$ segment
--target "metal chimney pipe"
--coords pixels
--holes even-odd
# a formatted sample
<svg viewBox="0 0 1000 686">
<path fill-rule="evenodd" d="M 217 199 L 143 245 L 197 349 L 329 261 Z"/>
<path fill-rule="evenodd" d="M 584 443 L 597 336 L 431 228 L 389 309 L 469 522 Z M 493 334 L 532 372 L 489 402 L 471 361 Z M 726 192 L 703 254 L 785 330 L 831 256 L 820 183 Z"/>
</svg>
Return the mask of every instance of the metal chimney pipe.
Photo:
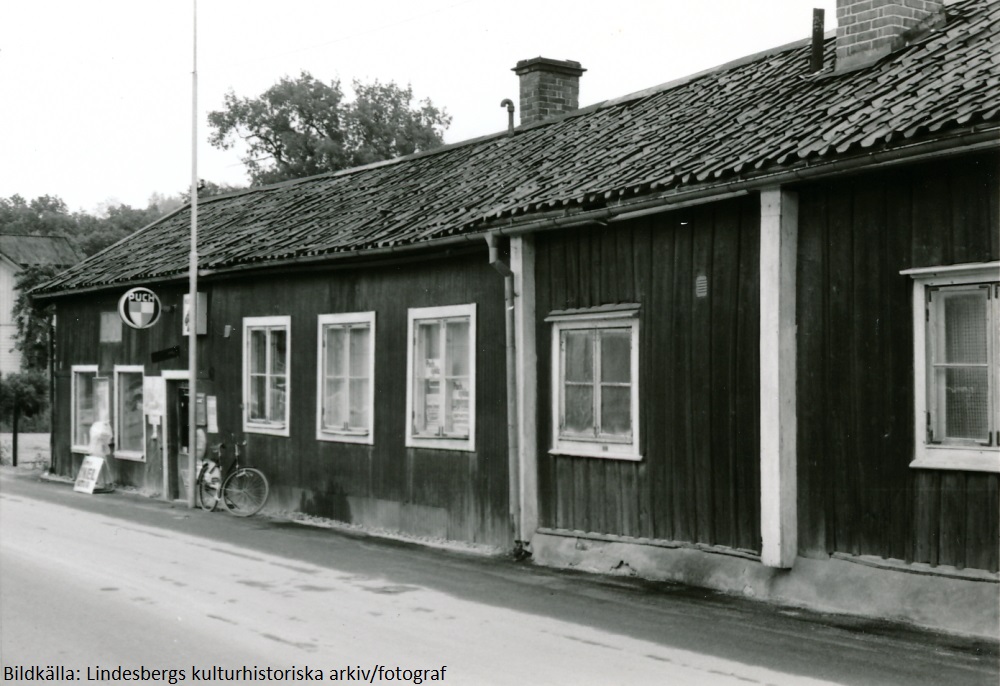
<svg viewBox="0 0 1000 686">
<path fill-rule="evenodd" d="M 825 15 L 825 10 L 820 8 L 813 9 L 811 54 L 810 65 L 810 72 L 815 73 L 822 70 L 823 66 Z"/>
</svg>

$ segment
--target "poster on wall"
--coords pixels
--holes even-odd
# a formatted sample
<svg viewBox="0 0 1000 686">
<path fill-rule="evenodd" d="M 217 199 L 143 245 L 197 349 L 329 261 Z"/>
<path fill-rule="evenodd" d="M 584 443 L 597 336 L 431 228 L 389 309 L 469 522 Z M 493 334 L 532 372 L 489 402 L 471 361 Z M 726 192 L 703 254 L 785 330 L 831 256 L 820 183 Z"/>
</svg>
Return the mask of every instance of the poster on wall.
<svg viewBox="0 0 1000 686">
<path fill-rule="evenodd" d="M 166 404 L 166 381 L 163 377 L 157 376 L 148 376 L 143 378 L 143 413 L 151 417 L 159 417 L 163 415 Z M 158 419 L 155 423 L 159 423 Z"/>
<path fill-rule="evenodd" d="M 198 335 L 203 335 L 207 333 L 207 294 L 200 291 L 197 295 L 197 331 Z M 183 295 L 182 316 L 182 336 L 190 336 L 190 294 Z"/>
<path fill-rule="evenodd" d="M 216 434 L 219 432 L 217 418 L 217 396 L 211 396 L 207 396 L 207 432 L 211 434 Z"/>
</svg>

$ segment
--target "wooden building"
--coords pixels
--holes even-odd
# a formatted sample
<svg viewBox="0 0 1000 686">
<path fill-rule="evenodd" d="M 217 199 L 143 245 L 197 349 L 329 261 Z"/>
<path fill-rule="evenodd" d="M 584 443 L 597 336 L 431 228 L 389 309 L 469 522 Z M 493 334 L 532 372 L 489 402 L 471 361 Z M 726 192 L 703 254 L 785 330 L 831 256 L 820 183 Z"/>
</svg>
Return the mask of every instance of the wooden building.
<svg viewBox="0 0 1000 686">
<path fill-rule="evenodd" d="M 981 635 L 997 635 L 1000 447 L 1000 97 L 994 60 L 1000 46 L 1000 5 L 984 0 L 941 2 L 840 1 L 837 33 L 785 46 L 619 99 L 577 109 L 580 64 L 539 58 L 519 63 L 523 121 L 515 130 L 388 162 L 204 200 L 199 209 L 200 278 L 208 312 L 199 342 L 199 388 L 215 406 L 212 442 L 229 432 L 248 437 L 251 461 L 270 475 L 276 506 L 365 525 L 526 551 L 541 563 L 681 580 L 789 603 L 896 618 Z M 181 333 L 189 208 L 182 208 L 60 276 L 37 293 L 58 305 L 56 459 L 63 474 L 78 467 L 82 433 L 104 394 L 117 432 L 116 479 L 175 497 L 188 337 Z M 165 307 L 160 322 L 147 330 L 125 329 L 116 318 L 117 301 L 131 285 L 156 289 Z M 159 385 L 166 405 L 151 413 L 141 390 Z"/>
</svg>

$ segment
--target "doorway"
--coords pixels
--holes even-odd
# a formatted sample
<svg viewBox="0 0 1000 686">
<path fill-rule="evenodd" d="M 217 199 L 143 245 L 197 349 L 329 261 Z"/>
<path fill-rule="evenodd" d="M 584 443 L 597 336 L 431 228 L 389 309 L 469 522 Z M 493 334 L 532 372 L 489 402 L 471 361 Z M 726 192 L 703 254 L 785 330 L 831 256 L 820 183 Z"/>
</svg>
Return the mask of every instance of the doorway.
<svg viewBox="0 0 1000 686">
<path fill-rule="evenodd" d="M 169 501 L 186 500 L 187 496 L 186 485 L 188 476 L 186 472 L 188 464 L 189 420 L 188 408 L 189 398 L 189 385 L 187 380 L 167 380 L 167 409 L 166 424 L 164 428 L 165 448 L 165 499 Z"/>
</svg>

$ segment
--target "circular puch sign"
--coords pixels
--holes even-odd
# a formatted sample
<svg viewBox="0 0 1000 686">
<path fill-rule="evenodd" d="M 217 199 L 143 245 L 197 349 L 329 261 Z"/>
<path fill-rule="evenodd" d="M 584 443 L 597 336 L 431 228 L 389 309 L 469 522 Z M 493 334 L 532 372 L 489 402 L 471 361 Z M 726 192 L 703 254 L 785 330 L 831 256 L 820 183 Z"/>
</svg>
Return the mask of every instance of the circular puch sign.
<svg viewBox="0 0 1000 686">
<path fill-rule="evenodd" d="M 158 296 L 150 289 L 143 287 L 137 287 L 129 290 L 120 298 L 118 308 L 121 319 L 127 325 L 136 329 L 142 329 L 147 328 L 155 324 L 159 317 L 162 309 Z"/>
</svg>

